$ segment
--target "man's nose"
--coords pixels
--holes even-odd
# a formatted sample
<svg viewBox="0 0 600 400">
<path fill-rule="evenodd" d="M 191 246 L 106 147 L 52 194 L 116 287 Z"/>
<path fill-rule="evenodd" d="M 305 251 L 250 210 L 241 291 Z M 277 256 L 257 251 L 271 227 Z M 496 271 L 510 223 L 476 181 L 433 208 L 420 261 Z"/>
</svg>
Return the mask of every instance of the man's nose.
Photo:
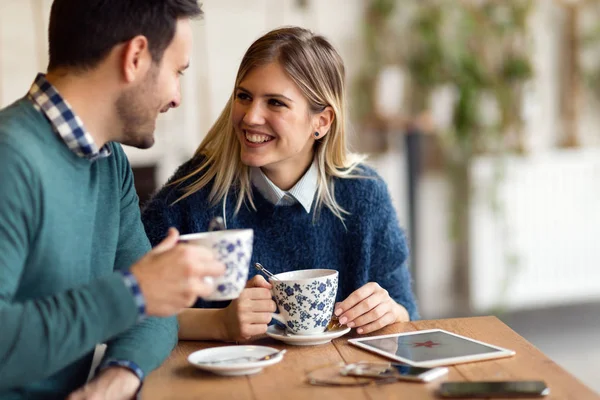
<svg viewBox="0 0 600 400">
<path fill-rule="evenodd" d="M 175 95 L 169 104 L 168 107 L 165 108 L 163 112 L 165 112 L 172 108 L 176 108 L 180 106 L 181 102 L 181 91 L 179 87 Z"/>
<path fill-rule="evenodd" d="M 179 89 L 176 95 L 171 102 L 170 105 L 171 108 L 176 108 L 180 106 L 181 102 L 181 91 L 180 93 Z"/>
</svg>

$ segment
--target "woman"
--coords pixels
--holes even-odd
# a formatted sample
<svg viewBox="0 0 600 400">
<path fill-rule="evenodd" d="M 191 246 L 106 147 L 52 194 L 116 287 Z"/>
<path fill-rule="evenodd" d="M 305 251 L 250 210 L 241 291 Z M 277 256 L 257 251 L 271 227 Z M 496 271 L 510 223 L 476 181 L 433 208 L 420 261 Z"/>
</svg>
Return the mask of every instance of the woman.
<svg viewBox="0 0 600 400">
<path fill-rule="evenodd" d="M 191 160 L 182 165 L 164 188 L 152 199 L 143 212 L 144 225 L 152 244 L 159 243 L 171 226 L 183 233 L 204 232 L 213 216 L 222 216 L 228 229 L 254 228 L 254 245 L 252 263 L 259 262 L 274 273 L 311 268 L 330 268 L 340 271 L 338 296 L 335 311 L 340 323 L 356 329 L 359 334 L 371 332 L 393 323 L 418 317 L 407 266 L 408 252 L 406 240 L 399 226 L 385 183 L 372 169 L 362 164 L 364 158 L 348 151 L 346 135 L 344 66 L 340 56 L 327 40 L 302 28 L 290 27 L 271 31 L 253 43 L 242 59 L 231 98 Z M 251 267 L 248 286 L 239 297 L 228 305 L 199 300 L 196 308 L 187 310 L 179 318 L 181 339 L 243 340 L 265 332 L 275 306 L 269 290 L 272 286 Z"/>
</svg>

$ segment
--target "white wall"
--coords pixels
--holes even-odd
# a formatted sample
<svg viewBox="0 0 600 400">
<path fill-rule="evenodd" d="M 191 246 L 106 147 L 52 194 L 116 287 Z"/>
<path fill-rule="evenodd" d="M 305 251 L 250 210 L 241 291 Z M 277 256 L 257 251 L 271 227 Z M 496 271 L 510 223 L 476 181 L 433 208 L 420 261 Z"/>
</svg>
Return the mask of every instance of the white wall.
<svg viewBox="0 0 600 400">
<path fill-rule="evenodd" d="M 26 94 L 38 71 L 44 70 L 47 63 L 47 52 L 46 35 L 50 0 L 1 0 L 0 5 L 0 107 L 4 107 Z"/>
<path fill-rule="evenodd" d="M 600 149 L 569 149 L 526 157 L 509 157 L 503 170 L 507 177 L 497 186 L 503 217 L 498 220 L 490 211 L 490 183 L 495 169 L 493 160 L 482 157 L 474 164 L 472 176 L 475 188 L 471 210 L 471 225 L 472 305 L 476 310 L 485 312 L 493 308 L 520 309 L 600 301 L 600 248 L 597 243 L 600 232 Z M 514 263 L 507 263 L 506 257 L 513 258 Z"/>
</svg>

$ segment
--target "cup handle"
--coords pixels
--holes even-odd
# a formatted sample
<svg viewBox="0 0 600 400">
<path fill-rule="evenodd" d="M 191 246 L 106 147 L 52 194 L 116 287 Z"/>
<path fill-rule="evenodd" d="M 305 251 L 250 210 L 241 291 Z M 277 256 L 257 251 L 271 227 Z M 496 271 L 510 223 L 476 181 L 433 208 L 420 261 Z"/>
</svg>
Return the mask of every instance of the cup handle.
<svg viewBox="0 0 600 400">
<path fill-rule="evenodd" d="M 284 325 L 287 325 L 286 321 L 282 318 L 280 314 L 272 313 L 272 318 Z"/>
<path fill-rule="evenodd" d="M 281 314 L 277 313 L 272 313 L 272 318 L 274 319 L 285 326 L 287 326 L 287 322 L 281 317 Z M 272 279 L 269 279 L 269 282 L 273 285 L 271 291 L 272 297 L 276 304 L 276 307 L 279 311 L 279 305 L 277 305 L 277 302 L 275 298 L 275 285 L 273 284 Z"/>
</svg>

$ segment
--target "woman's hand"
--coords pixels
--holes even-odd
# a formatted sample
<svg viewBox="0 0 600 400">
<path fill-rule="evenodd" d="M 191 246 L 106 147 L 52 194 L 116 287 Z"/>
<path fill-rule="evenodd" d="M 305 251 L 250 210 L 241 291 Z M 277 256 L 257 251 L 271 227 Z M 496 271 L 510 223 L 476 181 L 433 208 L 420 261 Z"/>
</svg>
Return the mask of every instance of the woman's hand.
<svg viewBox="0 0 600 400">
<path fill-rule="evenodd" d="M 353 328 L 357 328 L 357 333 L 364 334 L 375 331 L 393 323 L 400 322 L 409 321 L 409 316 L 407 310 L 393 300 L 385 289 L 375 282 L 370 282 L 355 291 L 342 302 L 336 304 L 334 314 L 339 317 L 339 324 Z"/>
<path fill-rule="evenodd" d="M 271 320 L 271 315 L 276 309 L 276 305 L 272 298 L 271 291 L 272 285 L 261 276 L 257 275 L 248 282 L 239 297 L 231 302 L 229 306 L 224 309 L 224 315 L 226 331 L 229 340 L 236 341 L 247 340 L 256 335 L 264 334 L 267 330 L 268 324 Z"/>
</svg>

